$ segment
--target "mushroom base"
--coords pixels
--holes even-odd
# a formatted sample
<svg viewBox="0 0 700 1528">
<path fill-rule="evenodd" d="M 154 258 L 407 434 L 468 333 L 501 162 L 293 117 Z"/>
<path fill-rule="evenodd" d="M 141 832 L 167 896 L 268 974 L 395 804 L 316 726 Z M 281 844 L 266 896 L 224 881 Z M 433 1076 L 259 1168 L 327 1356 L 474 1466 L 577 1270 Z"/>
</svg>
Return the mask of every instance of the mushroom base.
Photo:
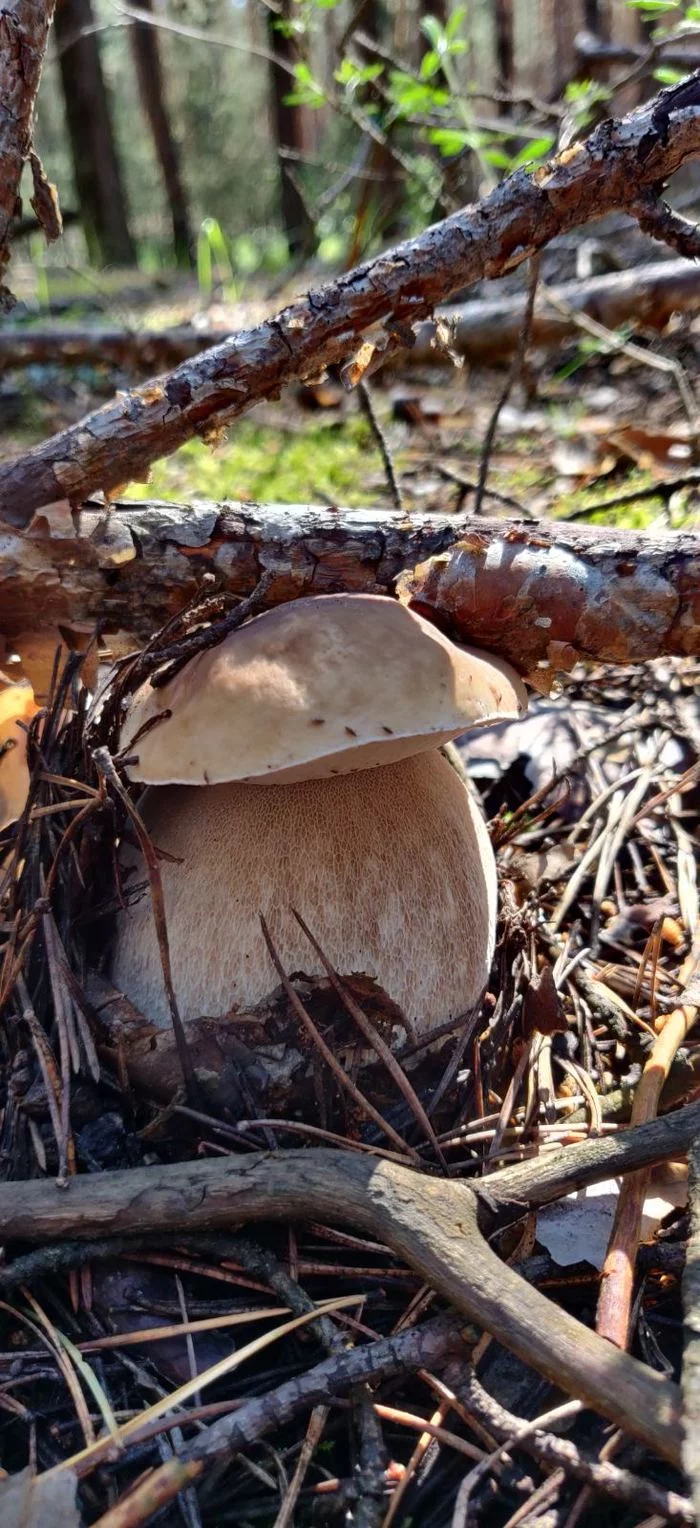
<svg viewBox="0 0 700 1528">
<path fill-rule="evenodd" d="M 334 778 L 274 786 L 236 783 L 206 787 L 166 786 L 149 789 L 142 804 L 143 818 L 157 848 L 172 857 L 160 861 L 174 987 L 183 1020 L 247 1013 L 269 994 L 277 979 L 262 936 L 259 914 L 264 913 L 276 949 L 288 974 L 323 975 L 321 964 L 291 911 L 297 908 L 337 971 L 371 976 L 405 1015 L 407 1036 L 419 1038 L 475 1005 L 484 989 L 492 960 L 496 912 L 496 872 L 489 837 L 478 805 L 443 755 L 432 751 L 388 765 Z M 170 1025 L 150 898 L 146 896 L 120 917 L 112 973 L 114 981 L 152 1023 Z"/>
<path fill-rule="evenodd" d="M 359 1122 L 357 1107 L 334 1079 L 312 1039 L 302 1032 L 288 994 L 279 986 L 250 1013 L 236 1015 L 234 1023 L 229 1017 L 192 1019 L 184 1024 L 186 1043 L 206 1110 L 229 1121 L 248 1119 L 255 1114 L 290 1120 L 309 1121 L 344 1134 Z M 182 1072 L 173 1030 L 146 1024 L 133 1008 L 125 1031 L 122 999 L 114 1015 L 115 992 L 96 975 L 91 979 L 103 986 L 100 1015 L 105 1025 L 98 1048 L 100 1057 L 114 1067 L 124 1066 L 135 1093 L 167 1105 L 182 1088 Z M 396 1107 L 396 1083 L 343 1008 L 329 980 L 296 978 L 292 984 L 318 1031 L 348 1075 L 381 1113 Z M 428 1096 L 445 1069 L 444 1047 L 453 1048 L 460 1019 L 438 1032 L 438 1039 L 419 1048 L 404 1047 L 405 1027 L 401 1013 L 371 979 L 341 975 L 343 985 L 401 1062 L 406 1074 L 418 1073 L 421 1096 Z"/>
</svg>

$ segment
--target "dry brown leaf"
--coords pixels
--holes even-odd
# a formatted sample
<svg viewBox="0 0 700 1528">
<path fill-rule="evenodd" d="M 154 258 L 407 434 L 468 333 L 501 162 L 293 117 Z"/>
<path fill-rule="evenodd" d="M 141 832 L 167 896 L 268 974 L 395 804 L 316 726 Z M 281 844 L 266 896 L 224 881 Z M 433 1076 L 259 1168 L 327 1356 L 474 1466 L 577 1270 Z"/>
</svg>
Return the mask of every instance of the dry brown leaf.
<svg viewBox="0 0 700 1528">
<path fill-rule="evenodd" d="M 0 1522 L 3 1528 L 62 1528 L 81 1528 L 81 1517 L 76 1501 L 78 1481 L 72 1469 L 58 1474 L 51 1472 L 51 1479 L 33 1475 L 29 1466 L 23 1472 L 9 1476 L 0 1483 Z"/>
<path fill-rule="evenodd" d="M 655 431 L 629 425 L 610 432 L 607 439 L 609 445 L 619 455 L 635 463 L 640 469 L 661 475 L 667 472 L 676 472 L 690 464 L 692 452 L 687 432 L 681 427 L 666 431 Z"/>
</svg>

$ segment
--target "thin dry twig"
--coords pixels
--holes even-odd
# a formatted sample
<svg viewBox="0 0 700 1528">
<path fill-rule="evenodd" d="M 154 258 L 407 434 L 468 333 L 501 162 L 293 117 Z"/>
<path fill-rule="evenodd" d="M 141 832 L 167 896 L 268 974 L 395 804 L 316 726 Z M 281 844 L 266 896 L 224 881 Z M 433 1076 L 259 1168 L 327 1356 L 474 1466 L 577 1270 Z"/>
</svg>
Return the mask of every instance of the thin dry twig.
<svg viewBox="0 0 700 1528">
<path fill-rule="evenodd" d="M 327 1405 L 316 1405 L 311 1412 L 296 1467 L 274 1522 L 273 1528 L 291 1528 L 297 1500 L 314 1453 L 322 1438 L 330 1411 Z"/>
<path fill-rule="evenodd" d="M 544 293 L 545 298 L 555 310 L 567 317 L 579 329 L 600 341 L 603 352 L 607 354 L 623 354 L 634 361 L 673 377 L 691 430 L 693 442 L 696 443 L 698 405 L 686 372 L 680 362 L 674 358 L 657 354 L 631 341 L 625 336 L 610 330 L 588 314 L 574 311 L 557 296 L 545 288 Z"/>
<path fill-rule="evenodd" d="M 510 396 L 513 387 L 521 375 L 529 346 L 540 271 L 540 255 L 533 255 L 531 259 L 528 280 L 526 306 L 518 344 L 508 371 L 507 379 L 494 408 L 483 440 L 478 479 L 474 499 L 473 512 L 476 516 L 480 514 L 486 487 L 490 458 L 501 413 Z"/>
<path fill-rule="evenodd" d="M 457 1375 L 453 1381 L 454 1387 L 463 1404 L 504 1441 L 500 1452 L 521 1446 L 538 1460 L 545 1469 L 563 1468 L 565 1472 L 619 1501 L 646 1511 L 660 1512 L 664 1521 L 693 1524 L 692 1504 L 677 1493 L 662 1488 L 606 1461 L 600 1462 L 583 1457 L 572 1441 L 541 1430 L 544 1418 L 523 1428 L 522 1420 L 501 1406 L 483 1387 L 471 1369 L 466 1379 Z"/>
<path fill-rule="evenodd" d="M 401 513 L 405 513 L 405 503 L 396 469 L 385 432 L 378 417 L 369 384 L 362 378 L 357 385 L 357 389 L 361 408 L 367 420 L 378 447 L 383 463 L 391 497 L 395 508 Z"/>
<path fill-rule="evenodd" d="M 595 1327 L 601 1335 L 622 1349 L 629 1343 L 635 1265 L 641 1230 L 642 1209 L 649 1176 L 648 1169 L 642 1169 L 626 1178 L 621 1188 L 602 1275 Z M 648 1123 L 655 1118 L 662 1089 L 677 1051 L 696 1021 L 698 1008 L 687 1005 L 674 1010 L 666 1019 L 645 1066 L 633 1100 L 631 1126 Z M 694 948 L 682 967 L 681 979 L 690 979 L 698 960 L 698 948 Z"/>
<path fill-rule="evenodd" d="M 266 920 L 261 913 L 260 918 L 263 935 L 275 970 L 302 1025 L 341 1087 L 347 1091 L 366 1116 L 372 1119 L 406 1158 L 418 1166 L 421 1162 L 420 1156 L 380 1114 L 365 1096 L 346 1072 L 324 1040 L 291 983 L 283 967 L 271 937 Z"/>
<path fill-rule="evenodd" d="M 293 914 L 319 958 L 334 989 L 340 998 L 347 1012 L 382 1061 L 431 1145 L 443 1170 L 447 1173 L 447 1165 L 433 1126 L 406 1073 L 375 1026 L 370 1021 L 343 982 L 299 912 L 292 908 Z"/>
</svg>

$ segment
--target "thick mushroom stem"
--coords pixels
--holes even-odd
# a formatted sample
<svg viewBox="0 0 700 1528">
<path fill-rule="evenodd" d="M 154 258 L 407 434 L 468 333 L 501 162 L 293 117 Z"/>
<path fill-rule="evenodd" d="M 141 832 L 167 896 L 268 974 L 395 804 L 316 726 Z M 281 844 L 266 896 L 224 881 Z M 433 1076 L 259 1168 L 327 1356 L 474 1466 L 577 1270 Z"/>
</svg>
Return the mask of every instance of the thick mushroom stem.
<svg viewBox="0 0 700 1528">
<path fill-rule="evenodd" d="M 493 853 L 480 808 L 441 753 L 431 751 L 372 769 L 326 779 L 279 785 L 164 786 L 151 789 L 144 800 L 143 815 L 156 847 L 173 856 L 160 861 L 174 984 L 183 1019 L 250 1009 L 273 990 L 277 981 L 262 935 L 259 913 L 263 912 L 285 969 L 321 975 L 319 961 L 290 910 L 296 907 L 339 972 L 370 974 L 401 1008 L 419 1036 L 471 1008 L 483 992 L 492 959 L 496 916 L 496 877 Z M 114 980 L 152 1022 L 169 1023 L 158 946 L 149 900 L 147 896 L 121 917 L 113 969 Z"/>
</svg>

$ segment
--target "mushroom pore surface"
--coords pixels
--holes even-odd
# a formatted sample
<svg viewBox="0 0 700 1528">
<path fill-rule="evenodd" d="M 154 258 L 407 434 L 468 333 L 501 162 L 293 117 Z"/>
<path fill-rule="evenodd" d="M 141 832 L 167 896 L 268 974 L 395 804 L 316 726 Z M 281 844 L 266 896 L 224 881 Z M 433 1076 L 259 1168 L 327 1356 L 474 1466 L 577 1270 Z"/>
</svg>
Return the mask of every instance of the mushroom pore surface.
<svg viewBox="0 0 700 1528">
<path fill-rule="evenodd" d="M 379 767 L 329 779 L 274 785 L 161 786 L 148 791 L 142 804 L 143 818 L 156 846 L 178 860 L 159 860 L 175 990 L 183 1020 L 250 1008 L 274 990 L 278 980 L 263 940 L 258 914 L 263 912 L 286 972 L 322 973 L 318 959 L 290 910 L 296 907 L 339 973 L 372 975 L 423 1035 L 476 1003 L 488 977 L 493 950 L 496 910 L 496 876 L 493 852 L 480 809 L 447 760 L 436 750 Z M 112 978 L 153 1023 L 170 1023 L 149 895 L 120 916 Z M 125 862 L 133 863 L 134 851 L 124 851 Z"/>
</svg>

